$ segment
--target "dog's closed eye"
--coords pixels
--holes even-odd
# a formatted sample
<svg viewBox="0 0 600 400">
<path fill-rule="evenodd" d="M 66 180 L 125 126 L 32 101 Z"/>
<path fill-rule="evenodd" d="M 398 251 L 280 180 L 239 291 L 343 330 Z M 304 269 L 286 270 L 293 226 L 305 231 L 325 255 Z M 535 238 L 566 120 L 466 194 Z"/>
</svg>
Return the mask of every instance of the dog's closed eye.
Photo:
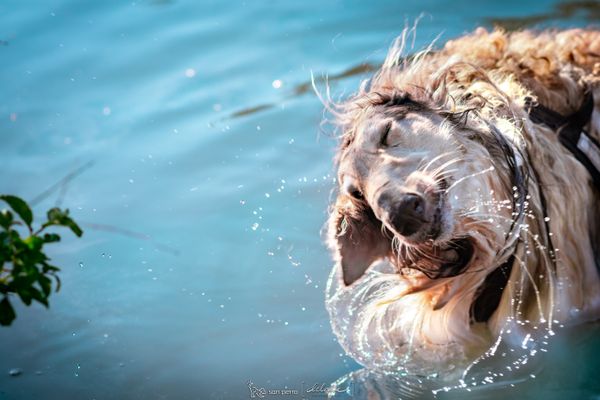
<svg viewBox="0 0 600 400">
<path fill-rule="evenodd" d="M 389 147 L 389 145 L 388 140 L 392 125 L 392 121 L 389 121 L 384 127 L 382 135 L 380 139 L 380 146 L 386 148 L 384 147 Z"/>
</svg>

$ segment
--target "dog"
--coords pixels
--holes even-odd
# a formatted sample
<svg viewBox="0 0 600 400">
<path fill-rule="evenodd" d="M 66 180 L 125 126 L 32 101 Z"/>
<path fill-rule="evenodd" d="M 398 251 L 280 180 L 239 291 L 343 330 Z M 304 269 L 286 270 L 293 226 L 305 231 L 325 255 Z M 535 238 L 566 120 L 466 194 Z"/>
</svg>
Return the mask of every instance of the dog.
<svg viewBox="0 0 600 400">
<path fill-rule="evenodd" d="M 492 350 L 499 340 L 525 347 L 538 338 L 552 335 L 556 326 L 594 320 L 600 316 L 600 80 L 600 30 L 531 31 L 507 32 L 480 28 L 433 51 L 433 45 L 411 56 L 404 56 L 408 29 L 392 46 L 380 69 L 360 85 L 358 92 L 342 102 L 320 98 L 334 116 L 341 135 L 336 160 L 338 190 L 328 218 L 327 240 L 336 261 L 327 289 L 327 305 L 334 333 L 347 352 L 367 368 L 447 372 L 464 368 Z"/>
</svg>

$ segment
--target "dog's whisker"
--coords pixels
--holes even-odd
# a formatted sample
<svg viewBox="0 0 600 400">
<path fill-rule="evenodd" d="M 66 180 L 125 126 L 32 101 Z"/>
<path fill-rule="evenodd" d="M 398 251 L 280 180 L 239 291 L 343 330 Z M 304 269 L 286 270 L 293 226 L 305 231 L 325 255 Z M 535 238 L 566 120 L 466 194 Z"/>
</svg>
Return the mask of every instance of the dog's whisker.
<svg viewBox="0 0 600 400">
<path fill-rule="evenodd" d="M 441 177 L 445 177 L 452 174 L 453 173 L 459 171 L 459 169 L 458 168 L 455 168 L 451 169 L 444 169 L 436 171 L 436 173 L 432 175 L 436 178 Z"/>
<path fill-rule="evenodd" d="M 456 181 L 445 190 L 445 193 L 447 193 L 459 184 L 468 179 L 481 175 L 491 172 L 495 170 L 495 166 L 492 166 L 482 171 L 477 172 L 466 176 L 456 180 Z"/>
<path fill-rule="evenodd" d="M 456 154 L 456 152 L 452 150 L 441 154 L 435 157 L 431 160 L 422 168 L 417 168 L 425 172 L 427 172 L 429 168 L 430 167 L 437 161 L 447 156 Z"/>
<path fill-rule="evenodd" d="M 434 176 L 434 182 L 437 184 L 451 176 L 453 176 L 451 175 L 459 170 L 457 169 L 451 169 L 449 170 L 445 170 L 440 172 L 435 175 Z"/>
<path fill-rule="evenodd" d="M 456 157 L 435 168 L 431 173 L 431 174 L 435 176 L 438 173 L 442 171 L 452 165 L 459 162 L 464 161 L 464 159 L 460 157 Z"/>
</svg>

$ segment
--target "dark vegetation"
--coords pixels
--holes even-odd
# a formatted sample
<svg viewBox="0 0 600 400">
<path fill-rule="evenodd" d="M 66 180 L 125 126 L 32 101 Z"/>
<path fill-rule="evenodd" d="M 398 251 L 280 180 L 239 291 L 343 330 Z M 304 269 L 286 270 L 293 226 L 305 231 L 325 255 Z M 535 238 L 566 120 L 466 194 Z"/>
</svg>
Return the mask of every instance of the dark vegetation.
<svg viewBox="0 0 600 400">
<path fill-rule="evenodd" d="M 60 280 L 57 274 L 60 269 L 56 266 L 50 264 L 50 258 L 44 253 L 44 245 L 61 241 L 59 234 L 46 232 L 47 228 L 64 227 L 69 229 L 79 238 L 83 233 L 82 229 L 70 218 L 68 209 L 52 208 L 46 212 L 46 221 L 40 224 L 36 229 L 33 224 L 33 214 L 28 204 L 20 198 L 12 195 L 0 195 L 0 200 L 8 205 L 10 209 L 0 209 L 0 297 L 0 325 L 6 326 L 11 324 L 17 316 L 10 301 L 18 297 L 25 304 L 29 306 L 35 301 L 49 307 L 48 299 L 51 293 L 60 289 Z"/>
</svg>

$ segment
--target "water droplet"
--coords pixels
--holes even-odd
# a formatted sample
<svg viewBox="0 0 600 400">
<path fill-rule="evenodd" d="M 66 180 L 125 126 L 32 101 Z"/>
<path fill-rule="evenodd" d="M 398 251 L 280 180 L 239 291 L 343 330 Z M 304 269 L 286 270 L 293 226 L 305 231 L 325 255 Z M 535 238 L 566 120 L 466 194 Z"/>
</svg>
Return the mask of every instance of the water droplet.
<svg viewBox="0 0 600 400">
<path fill-rule="evenodd" d="M 529 342 L 531 335 L 529 334 L 527 334 L 523 340 L 521 346 L 524 349 L 528 348 L 527 347 L 527 343 Z"/>
<path fill-rule="evenodd" d="M 84 263 L 80 261 L 79 264 L 80 268 L 83 268 L 84 267 Z"/>
<path fill-rule="evenodd" d="M 259 225 L 258 223 L 254 223 L 251 228 L 254 232 L 255 231 L 258 229 Z"/>
<path fill-rule="evenodd" d="M 277 79 L 272 82 L 272 84 L 273 88 L 278 89 L 282 87 L 282 81 L 278 79 Z"/>
<path fill-rule="evenodd" d="M 185 76 L 188 78 L 193 78 L 196 74 L 196 73 L 195 69 L 191 68 L 189 68 L 185 70 Z"/>
<path fill-rule="evenodd" d="M 579 316 L 579 314 L 581 310 L 579 308 L 575 307 L 574 307 L 570 309 L 570 313 L 572 317 L 576 317 L 578 314 Z"/>
</svg>

